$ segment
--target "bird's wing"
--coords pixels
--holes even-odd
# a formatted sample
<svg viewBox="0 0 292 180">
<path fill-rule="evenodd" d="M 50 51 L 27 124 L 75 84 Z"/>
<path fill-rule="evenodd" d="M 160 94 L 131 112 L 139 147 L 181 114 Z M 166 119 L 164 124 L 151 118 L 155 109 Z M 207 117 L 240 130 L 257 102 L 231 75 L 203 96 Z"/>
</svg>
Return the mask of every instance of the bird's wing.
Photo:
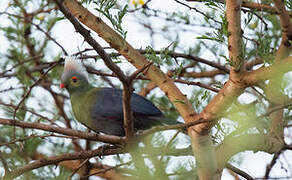
<svg viewBox="0 0 292 180">
<path fill-rule="evenodd" d="M 112 117 L 121 118 L 123 117 L 122 98 L 122 90 L 118 89 L 110 88 L 97 88 L 92 92 L 91 92 L 95 102 L 91 112 L 99 116 L 108 117 Z M 133 93 L 131 97 L 131 108 L 135 117 L 136 114 L 137 116 L 141 115 L 142 116 L 158 116 L 162 115 L 161 111 L 156 107 L 154 105 L 152 102 L 137 94 Z"/>
<path fill-rule="evenodd" d="M 144 97 L 137 94 L 133 93 L 131 97 L 131 108 L 134 114 L 134 115 L 151 116 L 161 116 L 162 114 L 160 110 L 150 101 L 145 98 Z"/>
<path fill-rule="evenodd" d="M 88 97 L 90 97 L 90 102 L 94 102 L 90 110 L 90 114 L 92 121 L 92 126 L 95 131 L 100 131 L 108 134 L 119 135 L 124 135 L 123 122 L 122 94 L 122 90 L 110 88 L 94 88 L 90 93 Z M 168 122 L 163 116 L 161 112 L 152 102 L 137 94 L 133 93 L 131 97 L 131 109 L 133 113 L 134 117 L 134 128 L 137 130 L 148 129 L 154 125 L 169 124 L 176 124 L 175 121 Z"/>
</svg>

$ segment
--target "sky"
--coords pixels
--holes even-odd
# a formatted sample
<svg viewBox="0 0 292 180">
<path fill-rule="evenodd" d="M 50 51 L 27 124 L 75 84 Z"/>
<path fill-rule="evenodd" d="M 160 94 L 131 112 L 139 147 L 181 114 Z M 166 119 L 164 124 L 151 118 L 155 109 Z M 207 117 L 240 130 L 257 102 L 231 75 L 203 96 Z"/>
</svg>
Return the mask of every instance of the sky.
<svg viewBox="0 0 292 180">
<path fill-rule="evenodd" d="M 263 177 L 265 170 L 267 164 L 269 164 L 273 156 L 266 153 L 260 152 L 254 152 L 249 151 L 240 153 L 234 157 L 234 161 L 242 161 L 237 167 L 241 169 L 254 177 Z M 53 30 L 53 35 L 58 42 L 64 47 L 69 54 L 78 52 L 78 48 L 83 39 L 78 33 L 76 33 L 71 23 L 65 20 L 61 20 Z M 141 26 L 137 26 L 137 24 L 133 18 L 129 16 L 126 16 L 123 25 L 124 28 L 128 31 L 127 40 L 130 44 L 136 48 L 144 48 L 152 43 L 150 38 L 149 38 L 147 30 Z M 157 0 L 152 0 L 151 5 L 154 8 L 158 8 L 162 10 L 171 12 L 177 10 L 184 11 L 188 11 L 183 7 L 178 7 L 177 3 L 172 0 L 165 0 L 161 1 Z M 196 37 L 202 35 L 201 29 L 199 29 L 192 33 L 186 33 L 183 35 L 184 41 L 186 47 L 190 46 L 196 42 Z M 160 49 L 166 47 L 171 43 L 163 38 L 164 37 L 156 36 L 154 44 L 155 44 L 154 49 Z M 286 176 L 286 172 L 282 169 L 280 164 L 278 163 L 271 172 L 271 176 Z M 3 54 L 7 48 L 3 37 L 4 35 L 0 33 L 0 53 Z M 286 151 L 280 158 L 290 160 L 291 162 L 292 156 L 292 152 Z M 233 178 L 226 170 L 223 172 L 222 179 L 225 180 L 232 180 Z M 216 58 L 212 54 L 205 52 L 200 57 L 213 60 L 211 59 Z M 7 0 L 0 0 L 0 11 L 3 11 L 7 5 Z M 128 69 L 134 70 L 131 65 L 125 63 L 121 66 L 123 70 Z M 189 94 L 190 89 L 186 88 L 185 89 L 183 85 L 179 85 L 180 88 L 185 94 Z M 93 36 L 104 46 L 108 46 L 102 39 L 97 36 Z M 0 16 L 0 20 L 1 26 L 7 22 L 3 16 Z M 97 64 L 98 68 L 105 68 L 103 63 Z M 242 98 L 250 102 L 250 98 L 244 97 Z M 160 22 L 157 22 L 157 26 L 161 26 Z M 83 44 L 82 48 L 86 47 L 86 44 Z M 89 9 L 93 10 L 89 5 Z M 182 158 L 181 161 L 185 161 Z M 111 165 L 111 162 L 107 163 Z M 287 138 L 287 142 L 289 141 Z M 1 175 L 1 168 L 0 173 Z M 1 116 L 1 110 L 0 113 Z"/>
</svg>

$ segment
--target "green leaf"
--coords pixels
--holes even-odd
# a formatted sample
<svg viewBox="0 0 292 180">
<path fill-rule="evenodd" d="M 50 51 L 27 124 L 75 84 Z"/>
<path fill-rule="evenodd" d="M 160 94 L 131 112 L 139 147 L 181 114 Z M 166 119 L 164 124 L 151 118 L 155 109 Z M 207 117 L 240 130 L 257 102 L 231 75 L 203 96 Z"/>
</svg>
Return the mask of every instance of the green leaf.
<svg viewBox="0 0 292 180">
<path fill-rule="evenodd" d="M 174 103 L 179 103 L 186 104 L 184 100 L 176 99 L 175 98 Z"/>
<path fill-rule="evenodd" d="M 217 38 L 213 37 L 205 36 L 207 35 L 203 35 L 199 37 L 196 38 L 199 39 L 205 39 L 215 41 L 222 43 L 223 42 L 222 39 Z"/>
</svg>

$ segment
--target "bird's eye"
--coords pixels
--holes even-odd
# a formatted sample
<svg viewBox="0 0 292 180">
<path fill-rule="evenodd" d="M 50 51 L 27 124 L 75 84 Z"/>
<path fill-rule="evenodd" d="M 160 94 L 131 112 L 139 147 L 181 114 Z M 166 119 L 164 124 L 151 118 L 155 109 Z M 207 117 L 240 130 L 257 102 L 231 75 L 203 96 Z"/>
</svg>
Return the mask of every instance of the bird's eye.
<svg viewBox="0 0 292 180">
<path fill-rule="evenodd" d="M 77 78 L 78 77 L 74 76 L 73 75 L 72 80 L 75 84 L 77 82 Z"/>
</svg>

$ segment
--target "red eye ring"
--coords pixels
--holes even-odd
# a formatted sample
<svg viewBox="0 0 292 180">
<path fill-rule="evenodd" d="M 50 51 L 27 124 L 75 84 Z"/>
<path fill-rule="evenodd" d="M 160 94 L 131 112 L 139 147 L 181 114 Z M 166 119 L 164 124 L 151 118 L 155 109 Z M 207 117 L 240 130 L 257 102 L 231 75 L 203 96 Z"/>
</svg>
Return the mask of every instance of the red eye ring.
<svg viewBox="0 0 292 180">
<path fill-rule="evenodd" d="M 75 76 L 74 76 L 71 78 L 74 83 L 76 83 L 78 78 Z"/>
</svg>

